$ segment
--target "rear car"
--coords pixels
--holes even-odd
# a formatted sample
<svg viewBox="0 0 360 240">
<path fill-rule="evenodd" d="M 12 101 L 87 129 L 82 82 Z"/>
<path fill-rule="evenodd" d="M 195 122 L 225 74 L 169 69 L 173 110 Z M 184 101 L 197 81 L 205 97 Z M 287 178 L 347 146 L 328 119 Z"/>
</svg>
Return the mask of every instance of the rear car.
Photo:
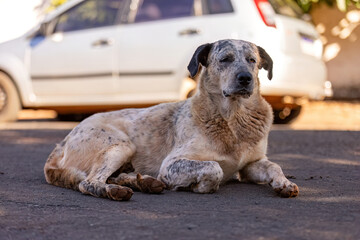
<svg viewBox="0 0 360 240">
<path fill-rule="evenodd" d="M 0 44 L 0 121 L 10 121 L 16 119 L 18 111 L 23 108 L 52 109 L 63 115 L 75 113 L 87 113 L 129 107 L 147 106 L 158 103 L 184 99 L 193 93 L 196 83 L 188 77 L 187 64 L 197 46 L 204 43 L 226 38 L 242 39 L 253 42 L 265 48 L 274 61 L 274 76 L 272 82 L 268 82 L 265 72 L 261 71 L 262 93 L 274 108 L 275 117 L 278 121 L 287 122 L 299 113 L 302 99 L 322 99 L 329 94 L 329 85 L 326 85 L 326 69 L 321 59 L 322 47 L 319 37 L 312 24 L 302 19 L 302 13 L 293 5 L 288 4 L 292 1 L 236 0 L 73 0 L 63 5 L 49 15 L 34 29 L 20 38 Z"/>
</svg>

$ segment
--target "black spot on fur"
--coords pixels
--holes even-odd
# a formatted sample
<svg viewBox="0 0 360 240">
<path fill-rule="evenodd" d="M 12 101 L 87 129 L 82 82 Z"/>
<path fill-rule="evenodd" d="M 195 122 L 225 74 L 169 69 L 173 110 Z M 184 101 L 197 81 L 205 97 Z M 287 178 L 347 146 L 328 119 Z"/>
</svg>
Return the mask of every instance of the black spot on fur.
<svg viewBox="0 0 360 240">
<path fill-rule="evenodd" d="M 170 175 L 182 173 L 191 173 L 200 171 L 202 169 L 207 166 L 210 166 L 211 164 L 210 162 L 200 161 L 191 160 L 183 159 L 179 159 L 175 161 L 167 167 L 168 174 Z"/>
<path fill-rule="evenodd" d="M 222 40 L 224 41 L 220 41 L 216 48 L 216 50 L 220 51 L 221 50 L 230 45 L 231 45 L 230 41 L 226 40 Z"/>
<path fill-rule="evenodd" d="M 250 50 L 251 52 L 251 47 L 250 46 L 245 44 L 245 45 L 242 46 L 242 51 L 243 49 L 244 53 L 248 52 Z"/>
</svg>

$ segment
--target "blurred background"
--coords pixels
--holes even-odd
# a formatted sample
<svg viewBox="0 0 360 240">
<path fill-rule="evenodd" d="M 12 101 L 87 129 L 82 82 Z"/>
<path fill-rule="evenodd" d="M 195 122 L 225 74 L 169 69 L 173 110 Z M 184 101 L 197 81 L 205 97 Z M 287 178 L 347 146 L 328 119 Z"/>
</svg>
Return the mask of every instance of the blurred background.
<svg viewBox="0 0 360 240">
<path fill-rule="evenodd" d="M 196 47 L 203 43 L 226 38 L 244 39 L 262 46 L 274 60 L 274 78 L 271 82 L 267 80 L 265 71 L 260 72 L 263 96 L 273 105 L 276 123 L 293 123 L 293 127 L 307 128 L 316 125 L 321 128 L 339 128 L 339 123 L 345 124 L 350 129 L 360 130 L 360 69 L 357 65 L 360 61 L 360 0 L 248 0 L 244 1 L 222 0 L 106 0 L 0 0 L 0 121 L 7 122 L 19 119 L 58 118 L 62 120 L 78 120 L 91 113 L 128 107 L 141 107 L 158 103 L 185 99 L 195 93 L 196 81 L 189 78 L 186 67 Z"/>
</svg>

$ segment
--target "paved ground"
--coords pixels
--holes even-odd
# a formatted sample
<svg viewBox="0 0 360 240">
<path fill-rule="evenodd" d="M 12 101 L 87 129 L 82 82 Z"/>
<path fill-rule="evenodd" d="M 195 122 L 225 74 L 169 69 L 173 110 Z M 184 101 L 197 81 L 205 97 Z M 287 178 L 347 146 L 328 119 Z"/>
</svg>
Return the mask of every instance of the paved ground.
<svg viewBox="0 0 360 240">
<path fill-rule="evenodd" d="M 284 171 L 300 188 L 300 196 L 293 199 L 281 199 L 266 185 L 231 183 L 221 187 L 217 193 L 205 195 L 183 192 L 174 192 L 168 191 L 160 195 L 149 195 L 136 192 L 130 202 L 118 202 L 86 196 L 74 191 L 47 185 L 44 179 L 42 169 L 48 155 L 52 150 L 55 143 L 61 141 L 75 123 L 61 123 L 46 120 L 31 122 L 23 120 L 17 123 L 1 126 L 0 135 L 0 239 L 163 239 L 324 239 L 360 239 L 360 132 L 343 130 L 290 130 L 298 127 L 275 127 L 270 135 L 268 157 L 282 166 Z M 351 122 L 347 129 L 353 129 L 357 122 Z M 356 115 L 351 114 L 347 118 L 356 119 Z M 336 111 L 329 106 L 326 111 Z M 339 122 L 340 129 L 345 125 Z"/>
</svg>

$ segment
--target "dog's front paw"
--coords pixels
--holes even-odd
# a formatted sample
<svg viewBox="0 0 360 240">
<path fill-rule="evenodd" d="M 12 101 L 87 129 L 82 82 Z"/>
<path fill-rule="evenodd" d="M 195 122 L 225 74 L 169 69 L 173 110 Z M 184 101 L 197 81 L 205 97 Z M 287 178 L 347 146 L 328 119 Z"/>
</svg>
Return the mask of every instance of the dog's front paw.
<svg viewBox="0 0 360 240">
<path fill-rule="evenodd" d="M 109 198 L 113 200 L 120 201 L 127 201 L 132 197 L 133 193 L 132 189 L 131 189 L 127 187 L 120 186 L 109 184 L 106 190 Z"/>
<path fill-rule="evenodd" d="M 289 182 L 289 184 L 284 184 L 282 187 L 274 188 L 275 192 L 277 192 L 281 197 L 285 198 L 289 198 L 296 197 L 299 193 L 299 189 L 297 185 L 295 183 Z"/>
<path fill-rule="evenodd" d="M 141 192 L 148 193 L 160 193 L 165 189 L 166 185 L 162 182 L 152 177 L 148 176 L 142 176 L 141 174 L 137 174 L 137 182 L 139 186 Z"/>
</svg>

